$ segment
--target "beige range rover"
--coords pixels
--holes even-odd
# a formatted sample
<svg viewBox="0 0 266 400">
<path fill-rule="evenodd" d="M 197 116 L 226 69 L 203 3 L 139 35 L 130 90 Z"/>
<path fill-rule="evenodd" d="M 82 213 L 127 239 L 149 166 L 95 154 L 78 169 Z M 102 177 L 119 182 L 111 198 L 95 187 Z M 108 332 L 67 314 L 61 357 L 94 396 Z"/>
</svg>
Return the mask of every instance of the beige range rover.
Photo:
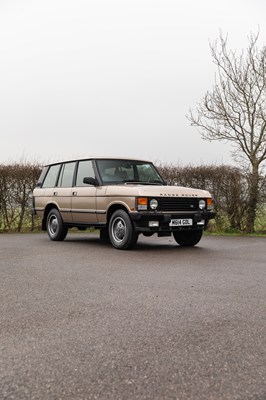
<svg viewBox="0 0 266 400">
<path fill-rule="evenodd" d="M 202 237 L 203 229 L 207 227 L 208 221 L 214 217 L 212 197 L 208 191 L 176 186 L 168 186 L 152 162 L 134 159 L 112 158 L 90 158 L 50 164 L 44 167 L 33 193 L 33 214 L 38 215 L 42 220 L 42 229 L 47 231 L 50 239 L 54 241 L 60 241 L 64 240 L 70 227 L 76 227 L 81 230 L 91 227 L 99 229 L 101 239 L 110 241 L 113 246 L 118 249 L 130 249 L 136 244 L 139 234 L 150 236 L 156 233 L 160 236 L 173 236 L 179 246 L 195 246 Z"/>
</svg>

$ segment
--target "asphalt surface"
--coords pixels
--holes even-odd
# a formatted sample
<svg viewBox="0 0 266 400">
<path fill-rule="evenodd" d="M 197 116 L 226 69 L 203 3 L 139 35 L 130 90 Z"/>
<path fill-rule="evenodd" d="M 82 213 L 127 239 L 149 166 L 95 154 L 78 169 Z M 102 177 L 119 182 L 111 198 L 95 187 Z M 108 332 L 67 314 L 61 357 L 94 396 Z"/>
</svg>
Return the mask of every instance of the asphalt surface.
<svg viewBox="0 0 266 400">
<path fill-rule="evenodd" d="M 69 234 L 64 242 L 51 242 L 45 234 L 0 235 L 0 399 L 109 399 L 174 399 L 179 400 L 266 399 L 266 311 L 265 307 L 266 287 L 266 238 L 232 238 L 204 237 L 196 248 L 182 248 L 177 246 L 172 238 L 141 238 L 133 251 L 119 251 L 100 241 L 97 234 Z"/>
</svg>

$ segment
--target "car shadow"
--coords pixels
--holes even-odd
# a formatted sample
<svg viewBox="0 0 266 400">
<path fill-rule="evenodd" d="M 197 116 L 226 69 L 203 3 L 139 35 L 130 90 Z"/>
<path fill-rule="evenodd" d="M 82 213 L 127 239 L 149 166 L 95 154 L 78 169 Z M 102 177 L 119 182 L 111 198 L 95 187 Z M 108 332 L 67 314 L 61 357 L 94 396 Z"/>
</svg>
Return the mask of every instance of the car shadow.
<svg viewBox="0 0 266 400">
<path fill-rule="evenodd" d="M 177 252 L 175 251 L 184 252 L 201 252 L 206 251 L 206 248 L 202 247 L 200 243 L 196 246 L 192 247 L 184 247 L 180 246 L 173 240 L 168 240 L 171 238 L 165 238 L 164 240 L 161 238 L 150 238 L 140 237 L 137 243 L 134 248 L 127 251 L 134 252 L 146 252 L 147 250 L 155 252 L 166 251 L 170 251 Z M 78 243 L 83 245 L 87 245 L 92 244 L 97 247 L 103 249 L 109 249 L 113 247 L 110 242 L 100 239 L 98 235 L 87 235 L 81 236 L 77 234 L 72 234 L 67 236 L 64 242 L 71 243 Z"/>
</svg>

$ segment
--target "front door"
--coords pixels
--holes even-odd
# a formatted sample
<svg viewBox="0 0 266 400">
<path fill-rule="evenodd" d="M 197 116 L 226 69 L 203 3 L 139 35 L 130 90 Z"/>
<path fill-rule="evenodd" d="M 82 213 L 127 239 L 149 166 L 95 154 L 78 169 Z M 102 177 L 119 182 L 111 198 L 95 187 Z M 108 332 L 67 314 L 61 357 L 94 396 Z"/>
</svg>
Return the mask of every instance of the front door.
<svg viewBox="0 0 266 400">
<path fill-rule="evenodd" d="M 97 223 L 96 206 L 96 187 L 92 185 L 85 184 L 82 180 L 86 177 L 90 177 L 95 178 L 95 174 L 91 160 L 83 160 L 78 163 L 75 186 L 72 189 L 71 197 L 72 199 L 72 204 L 71 208 L 72 214 L 72 219 L 73 223 L 88 224 L 92 224 Z"/>
</svg>

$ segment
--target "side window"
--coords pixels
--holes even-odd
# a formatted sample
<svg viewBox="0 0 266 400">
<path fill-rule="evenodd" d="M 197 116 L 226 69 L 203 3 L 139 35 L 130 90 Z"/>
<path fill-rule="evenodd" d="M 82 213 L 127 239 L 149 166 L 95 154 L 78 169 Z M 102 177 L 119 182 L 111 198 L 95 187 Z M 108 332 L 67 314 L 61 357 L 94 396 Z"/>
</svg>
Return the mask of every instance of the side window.
<svg viewBox="0 0 266 400">
<path fill-rule="evenodd" d="M 58 184 L 59 187 L 72 187 L 75 168 L 76 163 L 74 162 L 70 162 L 72 163 L 67 163 L 63 164 L 60 174 Z"/>
<path fill-rule="evenodd" d="M 43 168 L 41 172 L 41 174 L 36 184 L 36 187 L 41 187 L 45 177 L 48 169 L 50 167 L 47 166 L 43 167 Z"/>
<path fill-rule="evenodd" d="M 49 170 L 45 178 L 44 182 L 42 186 L 44 188 L 50 188 L 55 186 L 57 181 L 58 174 L 61 166 L 61 164 L 56 164 L 58 165 L 54 165 L 50 166 Z"/>
<path fill-rule="evenodd" d="M 83 183 L 83 178 L 86 177 L 91 177 L 95 178 L 95 174 L 93 169 L 92 162 L 91 160 L 85 160 L 79 162 L 77 174 L 76 186 L 88 186 L 88 185 Z"/>
</svg>

